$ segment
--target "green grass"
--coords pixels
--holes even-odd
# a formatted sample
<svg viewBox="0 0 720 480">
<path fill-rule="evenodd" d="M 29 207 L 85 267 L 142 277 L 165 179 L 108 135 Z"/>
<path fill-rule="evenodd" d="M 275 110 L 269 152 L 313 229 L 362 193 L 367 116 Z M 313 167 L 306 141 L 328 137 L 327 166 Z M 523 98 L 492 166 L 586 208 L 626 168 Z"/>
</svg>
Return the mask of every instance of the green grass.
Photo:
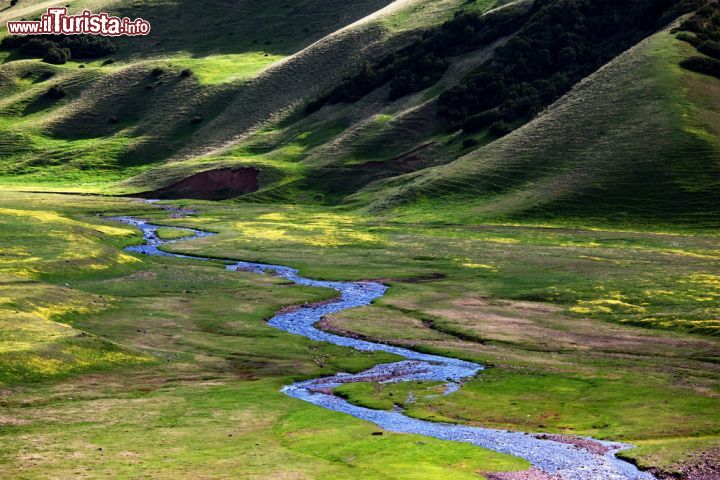
<svg viewBox="0 0 720 480">
<path fill-rule="evenodd" d="M 43 66 L 38 62 L 8 62 L 0 68 L 8 77 L 0 102 L 0 130 L 8 140 L 0 145 L 2 185 L 45 188 L 75 188 L 82 191 L 136 192 L 153 189 L 202 169 L 252 165 L 262 169 L 261 190 L 250 198 L 261 202 L 342 203 L 368 207 L 368 212 L 388 212 L 409 220 L 442 221 L 448 218 L 465 221 L 546 221 L 556 224 L 566 219 L 583 218 L 590 224 L 637 224 L 638 219 L 652 226 L 678 225 L 716 227 L 718 136 L 715 126 L 720 95 L 713 79 L 682 70 L 677 64 L 691 48 L 664 31 L 619 57 L 530 124 L 498 142 L 478 134 L 479 148 L 462 149 L 463 136 L 448 135 L 431 111 L 414 111 L 423 102 L 430 101 L 462 77 L 445 79 L 442 87 L 386 105 L 373 100 L 326 108 L 309 117 L 289 108 L 266 115 L 261 123 L 230 128 L 223 118 L 253 118 L 259 107 L 244 99 L 231 115 L 227 109 L 237 95 L 243 96 L 244 82 L 278 60 L 296 52 L 317 37 L 313 28 L 304 34 L 294 26 L 286 31 L 248 20 L 254 15 L 276 23 L 289 9 L 316 18 L 319 6 L 298 2 L 270 4 L 227 12 L 222 5 L 147 5 L 136 12 L 157 20 L 157 30 L 166 34 L 162 45 L 149 46 L 144 38 L 131 45 L 123 43 L 115 65 L 108 68 L 91 61 L 82 73 L 74 64 L 60 68 Z M 484 1 L 470 4 L 453 1 L 413 2 L 375 20 L 389 28 L 388 39 L 436 24 L 460 9 L 487 10 L 498 2 Z M 228 38 L 196 32 L 186 39 L 179 36 L 169 10 L 181 6 L 202 23 L 217 15 L 214 30 L 228 32 Z M 77 100 L 95 96 L 94 85 L 112 81 L 116 92 L 112 101 L 75 108 Z M 68 98 L 52 103 L 41 99 L 50 82 L 70 86 Z M 199 147 L 198 140 L 225 129 L 234 142 L 212 141 L 207 150 Z M 169 71 L 158 80 L 149 79 L 136 69 L 161 64 Z M 38 83 L 33 80 L 41 68 L 57 71 L 57 78 Z M 457 65 L 476 61 L 477 52 L 454 60 Z M 196 75 L 183 81 L 174 77 L 187 67 Z M 247 34 L 230 36 L 229 27 L 247 26 Z M 187 112 L 176 111 L 179 97 L 187 98 Z M 91 129 L 85 120 L 89 112 L 98 117 Z M 227 146 L 208 155 L 194 156 L 219 145 Z M 378 8 L 383 2 L 363 2 L 362 8 Z M 190 125 L 191 117 L 203 117 L 202 125 Z M 184 161 L 161 164 L 173 155 Z M 557 150 L 571 152 L 558 159 Z M 330 27 L 318 25 L 318 33 Z"/>
<path fill-rule="evenodd" d="M 53 475 L 64 476 L 76 472 L 92 477 L 132 478 L 149 474 L 156 478 L 193 478 L 210 475 L 214 478 L 263 477 L 286 478 L 301 475 L 311 478 L 362 479 L 401 478 L 405 479 L 446 478 L 455 480 L 481 478 L 476 472 L 524 469 L 527 464 L 507 456 L 484 451 L 471 446 L 407 435 L 373 436 L 374 427 L 340 414 L 319 409 L 286 397 L 278 391 L 279 382 L 265 381 L 230 382 L 226 385 L 195 386 L 174 382 L 160 390 L 119 392 L 107 387 L 98 397 L 72 402 L 59 400 L 53 407 L 66 418 L 60 422 L 47 415 L 28 419 L 22 409 L 12 407 L 5 412 L 25 424 L 11 429 L 3 435 L 15 444 L 3 443 L 0 454 L 4 461 L 0 470 L 4 475 L 38 479 Z M 32 451 L 37 460 L 18 460 L 17 451 Z M 90 409 L 80 418 L 75 411 L 79 402 Z M 124 419 L 120 428 L 106 428 L 120 418 Z M 72 451 L 76 459 L 60 454 L 63 450 Z M 82 466 L 78 466 L 77 458 L 82 458 Z M 33 443 L 41 438 L 45 440 L 40 444 Z"/>
<path fill-rule="evenodd" d="M 110 269 L 116 276 L 133 271 L 140 261 L 121 252 L 119 248 L 130 243 L 132 231 L 122 226 L 98 225 L 97 220 L 75 219 L 23 201 L 15 203 L 9 199 L 14 194 L 6 194 L 0 213 L 0 281 L 3 285 L 0 297 L 0 335 L 3 355 L 0 361 L 0 382 L 6 385 L 38 380 L 56 379 L 84 372 L 122 367 L 140 366 L 157 362 L 153 357 L 136 349 L 122 346 L 105 338 L 89 335 L 56 322 L 61 318 L 73 312 L 91 315 L 110 307 L 111 300 L 74 289 L 72 285 L 80 276 L 95 280 L 107 276 Z M 105 206 L 119 203 L 107 201 Z"/>
<path fill-rule="evenodd" d="M 129 2 L 71 2 L 72 12 L 86 7 L 132 17 L 143 17 L 152 23 L 154 33 L 147 38 L 117 39 L 118 51 L 111 66 L 101 66 L 105 59 L 70 63 L 60 67 L 49 67 L 36 60 L 23 60 L 17 56 L 6 57 L 0 67 L 0 132 L 6 141 L 0 143 L 0 172 L 2 185 L 52 189 L 73 188 L 79 191 L 106 191 L 120 181 L 137 175 L 199 141 L 196 132 L 230 106 L 234 97 L 241 95 L 245 84 L 271 65 L 386 4 L 388 0 L 366 0 L 352 5 L 304 0 L 274 1 L 259 4 L 227 5 L 220 2 L 199 4 L 185 0 L 177 3 L 157 2 L 140 5 Z M 51 84 L 64 87 L 68 93 L 62 100 L 50 101 L 42 96 Z M 41 84 L 32 82 L 28 76 L 49 68 L 56 72 L 55 78 Z M 156 79 L 142 75 L 142 69 L 151 70 L 160 65 L 168 74 Z M 194 72 L 190 78 L 173 78 L 184 68 Z M 196 116 L 203 118 L 203 125 L 190 124 L 190 119 Z M 280 112 L 267 112 L 266 120 Z M 10 8 L 3 16 L 14 16 Z"/>
<path fill-rule="evenodd" d="M 442 0 L 431 2 L 411 2 L 407 5 L 400 7 L 396 12 L 382 19 L 383 25 L 392 30 L 401 32 L 405 32 L 429 27 L 445 21 L 451 18 L 454 13 L 459 10 L 479 12 L 484 12 L 502 3 L 497 0 L 475 0 L 471 1 L 461 0 Z"/>
<path fill-rule="evenodd" d="M 176 240 L 182 238 L 188 237 L 193 235 L 193 231 L 186 229 L 170 228 L 164 227 L 158 229 L 156 233 L 160 239 L 165 240 Z"/>
<path fill-rule="evenodd" d="M 269 54 L 261 51 L 259 52 L 250 52 L 239 54 L 213 55 L 202 57 L 175 58 L 169 61 L 175 66 L 190 69 L 198 78 L 201 83 L 210 85 L 223 82 L 247 80 L 253 77 L 272 64 L 283 59 L 282 55 Z"/>
<path fill-rule="evenodd" d="M 139 462 L 122 468 L 123 476 L 139 471 L 191 476 L 209 462 L 230 462 L 229 471 L 270 475 L 302 468 L 316 476 L 376 475 L 378 452 L 393 460 L 386 468 L 398 472 L 415 462 L 417 475 L 452 475 L 522 466 L 470 447 L 389 435 L 371 439 L 372 426 L 289 401 L 257 403 L 256 392 L 276 392 L 281 384 L 340 371 L 357 371 L 395 358 L 385 354 L 366 354 L 308 341 L 270 328 L 262 322 L 281 307 L 329 298 L 334 292 L 289 285 L 283 280 L 225 271 L 221 264 L 127 255 L 120 248 L 138 240 L 130 228 L 102 221 L 94 213 L 139 214 L 160 224 L 216 230 L 217 236 L 167 247 L 180 252 L 292 265 L 314 279 L 384 279 L 391 287 L 388 295 L 372 306 L 328 318 L 336 327 L 423 351 L 469 359 L 494 366 L 453 394 L 442 398 L 437 384 L 345 385 L 340 392 L 353 402 L 384 409 L 398 403 L 416 417 L 508 429 L 570 433 L 638 443 L 644 447 L 632 452 L 638 462 L 659 466 L 658 451 L 675 459 L 716 444 L 720 431 L 715 413 L 720 382 L 715 371 L 719 352 L 712 319 L 719 303 L 714 280 L 719 274 L 716 236 L 684 233 L 542 227 L 409 224 L 328 208 L 203 202 L 177 202 L 200 210 L 200 215 L 177 220 L 139 203 L 111 198 L 38 195 L 5 191 L 2 202 L 2 270 L 13 287 L 4 290 L 6 321 L 2 335 L 23 371 L 4 367 L 3 382 L 24 387 L 6 403 L 12 423 L 4 432 L 25 442 L 52 437 L 37 468 L 66 473 L 71 466 L 58 453 L 60 443 L 85 458 L 100 445 L 105 453 L 92 458 L 90 468 L 103 472 L 131 454 Z M 232 431 L 217 410 L 227 392 L 242 398 L 232 409 L 252 404 L 263 426 L 257 430 Z M 156 446 L 136 447 L 141 431 L 132 425 L 119 432 L 111 418 L 162 418 L 149 438 L 170 438 L 170 457 Z M 200 427 L 213 438 L 267 445 L 267 454 L 256 458 L 238 446 L 221 447 L 214 440 L 197 454 L 188 453 L 188 441 Z M 89 424 L 80 415 L 85 409 L 65 399 L 69 390 L 78 401 L 108 405 L 103 417 Z M 26 416 L 41 419 L 45 403 L 68 411 L 61 423 L 26 423 Z M 7 471 L 27 467 L 14 448 L 5 448 Z M 342 430 L 348 436 L 342 450 L 327 448 Z M 176 411 L 145 403 L 150 400 L 182 405 Z M 283 458 L 281 470 L 268 465 L 262 458 Z M 168 458 L 187 458 L 173 467 L 163 467 Z M 68 345 L 78 342 L 84 347 L 69 355 Z M 705 337 L 672 332 L 705 332 Z M 423 445 L 435 445 L 429 457 Z M 696 437 L 697 443 L 676 440 Z M 128 396 L 137 400 L 117 403 Z"/>
<path fill-rule="evenodd" d="M 290 245 L 300 251 L 341 251 L 333 262 L 318 265 L 300 258 L 300 265 L 309 276 L 329 277 L 341 272 L 348 278 L 398 278 L 436 272 L 453 272 L 456 279 L 448 284 L 469 280 L 482 282 L 482 291 L 500 298 L 543 301 L 564 305 L 569 314 L 637 324 L 717 335 L 717 264 L 719 260 L 715 236 L 697 237 L 690 234 L 654 234 L 637 231 L 591 230 L 497 225 L 480 228 L 470 225 L 417 226 L 412 224 L 375 223 L 370 217 L 337 211 L 310 208 L 245 205 L 242 211 L 255 213 L 239 222 L 232 208 L 214 207 L 207 218 L 183 220 L 187 225 L 204 225 L 221 234 L 217 239 L 201 240 L 185 247 L 198 253 L 208 248 L 215 254 L 226 257 L 232 251 L 250 251 L 252 257 L 272 262 Z M 441 256 L 427 256 L 429 247 L 445 253 Z M 352 262 L 352 254 L 365 259 L 365 263 Z"/>
<path fill-rule="evenodd" d="M 720 431 L 715 414 L 720 386 L 715 369 L 718 360 L 717 323 L 718 294 L 714 283 L 718 275 L 717 241 L 715 235 L 562 227 L 397 223 L 343 211 L 293 206 L 224 206 L 205 203 L 203 216 L 176 221 L 178 225 L 204 227 L 219 232 L 219 236 L 171 247 L 177 251 L 237 258 L 239 251 L 246 260 L 295 265 L 306 277 L 334 279 L 384 279 L 392 286 L 387 296 L 371 307 L 330 317 L 331 323 L 363 335 L 431 353 L 450 355 L 497 366 L 466 385 L 460 392 L 439 399 L 435 385 L 343 386 L 339 391 L 353 402 L 383 409 L 405 401 L 409 391 L 415 391 L 416 403 L 404 406 L 410 414 L 422 418 L 529 431 L 560 432 L 634 442 L 652 441 L 679 456 L 686 455 L 685 444 L 672 439 L 701 435 L 706 448 L 716 442 Z M 705 338 L 669 331 L 702 333 Z M 640 449 L 637 454 L 645 462 L 649 458 Z"/>
<path fill-rule="evenodd" d="M 620 457 L 627 460 L 635 463 L 642 468 L 660 467 L 672 473 L 681 474 L 677 466 L 691 460 L 694 455 L 703 453 L 708 447 L 715 448 L 720 447 L 720 440 L 716 437 L 688 437 L 657 441 L 646 441 L 638 442 L 638 448 L 620 453 Z"/>
<path fill-rule="evenodd" d="M 485 372 L 476 380 L 469 382 L 459 392 L 441 398 L 435 385 L 386 385 L 371 387 L 366 384 L 358 384 L 341 387 L 337 391 L 354 403 L 372 408 L 390 409 L 396 403 L 404 407 L 408 415 L 429 420 L 468 423 L 495 428 L 570 434 L 606 439 L 632 442 L 638 439 L 666 440 L 678 437 L 707 436 L 716 441 L 720 441 L 717 423 L 713 421 L 711 412 L 718 407 L 715 399 L 699 397 L 691 391 L 674 388 L 666 382 L 656 378 L 640 379 L 626 371 L 619 371 L 614 375 L 609 367 L 604 375 L 582 375 L 562 374 L 537 371 L 514 372 L 495 368 Z M 411 403 L 405 403 L 411 391 L 415 400 Z"/>
<path fill-rule="evenodd" d="M 352 21 L 386 6 L 388 0 L 368 0 L 349 6 L 330 2 L 295 0 L 288 2 L 274 1 L 230 8 L 218 3 L 199 5 L 193 2 L 106 5 L 102 2 L 72 2 L 71 10 L 89 7 L 150 20 L 154 33 L 148 38 L 117 39 L 118 51 L 111 66 L 102 66 L 104 59 L 76 62 L 52 69 L 60 73 L 51 81 L 69 90 L 65 99 L 50 102 L 43 99 L 46 86 L 27 82 L 18 65 L 33 73 L 48 67 L 35 60 L 11 61 L 0 65 L 0 80 L 9 82 L 6 90 L 0 84 L 0 132 L 9 140 L 1 146 L 0 183 L 6 186 L 102 192 L 123 192 L 153 189 L 156 178 L 164 178 L 169 169 L 177 176 L 203 167 L 272 163 L 271 174 L 261 180 L 269 195 L 256 198 L 296 198 L 308 202 L 340 200 L 327 184 L 306 195 L 309 179 L 319 180 L 317 171 L 292 171 L 288 164 L 300 162 L 326 143 L 312 139 L 319 133 L 328 140 L 348 127 L 348 117 L 303 121 L 284 129 L 298 99 L 276 111 L 259 112 L 263 108 L 240 99 L 240 106 L 233 103 L 262 71 Z M 384 39 L 382 49 L 407 41 L 403 35 L 439 24 L 460 9 L 488 9 L 495 3 L 486 0 L 469 5 L 455 0 L 439 3 L 422 0 L 356 29 L 372 41 Z M 266 123 L 260 131 L 283 129 L 283 137 L 261 158 L 246 158 L 245 152 L 258 138 L 253 124 L 238 126 L 236 131 L 225 126 L 205 127 L 223 115 Z M 251 138 L 227 150 L 200 157 L 195 156 L 223 144 L 228 145 L 242 132 Z M 156 80 L 142 75 L 141 68 L 149 70 L 160 65 L 167 73 Z M 258 97 L 279 93 L 276 83 L 267 90 L 260 81 Z M 186 68 L 193 72 L 192 77 L 179 80 L 173 77 Z M 391 27 L 376 39 L 373 32 L 376 26 Z M 202 124 L 189 124 L 194 115 L 203 118 Z M 374 151 L 367 149 L 356 157 L 365 159 Z M 169 158 L 188 160 L 162 165 Z M 200 138 L 207 139 L 207 148 L 200 148 Z M 104 94 L 112 84 L 112 99 Z M 373 178 L 351 186 L 357 189 Z M 117 184 L 131 177 L 137 177 L 127 184 Z M 387 150 L 402 154 L 402 147 Z M 192 19 L 192 25 L 184 25 L 183 19 Z M 289 68 L 294 79 L 297 67 Z M 335 177 L 323 180 L 325 184 L 333 182 Z M 390 120 L 390 113 L 378 117 Z M 211 140 L 209 133 L 222 138 Z M 240 107 L 241 113 L 230 112 Z"/>
<path fill-rule="evenodd" d="M 212 469 L 214 478 L 294 476 L 299 472 L 315 478 L 478 478 L 476 472 L 525 469 L 526 462 L 466 445 L 398 434 L 371 435 L 378 429 L 366 423 L 293 400 L 278 392 L 281 386 L 301 379 L 367 369 L 374 364 L 395 361 L 397 357 L 382 353 L 363 353 L 311 341 L 271 328 L 263 321 L 283 307 L 335 297 L 335 291 L 296 286 L 280 278 L 226 271 L 222 263 L 138 256 L 122 253 L 121 248 L 140 240 L 134 229 L 97 218 L 96 213 L 143 215 L 168 222 L 167 216 L 145 205 L 123 199 L 29 194 L 4 190 L 0 210 L 0 256 L 4 286 L 0 297 L 1 383 L 13 392 L 2 398 L 0 475 L 27 479 L 82 474 L 97 478 L 109 475 L 124 479 L 146 474 L 157 478 L 198 477 Z"/>
</svg>

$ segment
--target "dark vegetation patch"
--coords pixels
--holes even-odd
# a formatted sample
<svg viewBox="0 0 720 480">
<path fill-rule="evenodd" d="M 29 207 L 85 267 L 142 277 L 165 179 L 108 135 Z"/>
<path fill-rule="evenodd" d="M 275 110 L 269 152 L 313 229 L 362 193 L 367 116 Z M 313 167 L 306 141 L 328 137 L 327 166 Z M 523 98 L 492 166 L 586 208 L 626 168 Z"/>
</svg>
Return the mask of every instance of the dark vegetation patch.
<svg viewBox="0 0 720 480">
<path fill-rule="evenodd" d="M 683 60 L 680 64 L 683 68 L 700 73 L 720 78 L 720 5 L 716 3 L 709 3 L 697 11 L 693 16 L 681 24 L 677 38 L 687 42 L 694 46 L 698 52 L 705 56 L 693 56 Z"/>
<path fill-rule="evenodd" d="M 713 58 L 694 56 L 684 60 L 680 64 L 683 68 L 700 73 L 720 78 L 720 60 L 718 60 Z"/>
<path fill-rule="evenodd" d="M 106 37 L 86 35 L 75 35 L 71 36 L 61 35 L 50 35 L 30 36 L 7 36 L 0 41 L 0 49 L 13 51 L 36 58 L 41 58 L 48 63 L 59 64 L 65 63 L 70 59 L 95 59 L 116 53 L 116 46 Z"/>
<path fill-rule="evenodd" d="M 477 13 L 460 13 L 437 29 L 426 31 L 422 39 L 386 57 L 374 65 L 366 63 L 357 74 L 346 79 L 329 93 L 309 104 L 305 111 L 312 113 L 328 103 L 355 102 L 377 88 L 390 83 L 390 101 L 436 84 L 448 68 L 448 58 L 476 50 L 502 37 L 515 33 L 514 37 L 496 51 L 494 57 L 470 75 L 459 85 L 441 95 L 439 115 L 450 123 L 453 130 L 460 128 L 471 133 L 490 127 L 494 136 L 503 136 L 533 118 L 544 108 L 565 94 L 579 81 L 621 53 L 683 14 L 701 7 L 703 0 L 646 0 L 635 2 L 608 2 L 601 0 L 537 0 L 530 9 L 519 6 L 512 6 L 484 15 Z M 716 46 L 709 44 L 703 47 L 711 52 Z M 715 65 L 705 65 L 703 69 L 712 69 Z"/>
<path fill-rule="evenodd" d="M 447 70 L 449 65 L 447 58 L 473 51 L 515 31 L 526 21 L 527 8 L 512 6 L 483 16 L 477 13 L 459 13 L 437 29 L 425 31 L 422 39 L 385 57 L 376 64 L 365 63 L 359 73 L 347 78 L 328 94 L 310 103 L 307 107 L 308 114 L 318 110 L 327 103 L 355 102 L 374 90 L 386 84 L 390 84 L 389 100 L 394 100 L 408 94 L 428 88 L 438 82 Z"/>
<path fill-rule="evenodd" d="M 65 48 L 58 48 L 54 46 L 49 48 L 43 58 L 44 62 L 52 64 L 57 65 L 65 64 L 71 57 L 71 53 L 69 49 Z"/>
<path fill-rule="evenodd" d="M 175 199 L 187 198 L 191 199 L 222 200 L 233 198 L 240 195 L 257 191 L 259 187 L 259 169 L 251 168 L 227 168 L 201 172 L 168 186 L 152 192 L 146 192 L 138 196 L 149 198 Z"/>
<path fill-rule="evenodd" d="M 64 98 L 67 94 L 67 91 L 61 86 L 52 86 L 45 94 L 48 98 L 53 99 L 60 99 Z"/>
<path fill-rule="evenodd" d="M 468 138 L 463 141 L 463 147 L 464 149 L 468 149 L 479 145 L 479 143 L 476 139 L 472 138 Z"/>
<path fill-rule="evenodd" d="M 493 58 L 458 86 L 444 93 L 440 99 L 440 115 L 448 120 L 453 127 L 473 132 L 493 125 L 494 134 L 500 136 L 531 119 L 547 106 L 569 91 L 577 82 L 680 15 L 698 7 L 696 1 L 650 0 L 635 2 L 608 2 L 600 0 L 537 0 L 534 5 L 527 21 L 517 35 L 497 50 Z"/>
</svg>

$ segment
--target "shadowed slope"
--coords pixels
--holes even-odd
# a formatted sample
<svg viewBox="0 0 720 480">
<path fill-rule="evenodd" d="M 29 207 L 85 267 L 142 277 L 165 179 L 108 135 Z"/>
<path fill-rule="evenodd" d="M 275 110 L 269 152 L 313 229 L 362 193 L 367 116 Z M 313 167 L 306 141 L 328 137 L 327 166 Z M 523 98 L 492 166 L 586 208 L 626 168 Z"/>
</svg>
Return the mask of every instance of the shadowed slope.
<svg viewBox="0 0 720 480">
<path fill-rule="evenodd" d="M 441 92 L 456 85 L 470 72 L 488 60 L 496 48 L 507 41 L 505 36 L 475 51 L 449 59 L 450 67 L 440 81 L 432 88 L 392 101 L 387 100 L 388 85 L 351 104 L 329 105 L 310 115 L 293 114 L 293 109 L 279 110 L 281 118 L 258 129 L 248 130 L 241 140 L 232 146 L 188 161 L 173 162 L 152 170 L 125 183 L 129 188 L 146 184 L 159 186 L 192 173 L 194 169 L 226 168 L 232 166 L 251 166 L 263 170 L 260 191 L 246 198 L 257 201 L 306 201 L 310 198 L 327 203 L 339 203 L 345 197 L 375 180 L 403 174 L 450 161 L 457 156 L 457 144 L 448 149 L 442 142 L 447 136 L 444 122 L 437 117 L 437 98 Z M 328 48 L 336 51 L 332 58 L 344 57 L 339 52 L 348 47 L 346 43 L 351 36 L 376 28 L 384 38 L 395 39 L 374 23 L 360 22 L 359 30 L 347 29 L 335 39 L 328 38 L 271 68 L 248 85 L 248 92 L 278 86 L 278 93 L 274 95 L 255 96 L 237 107 L 248 114 L 255 105 L 265 108 L 277 101 L 285 101 L 285 90 L 278 85 L 286 80 L 280 74 L 299 67 L 300 76 L 313 75 L 314 68 L 327 62 L 329 57 L 314 49 Z M 236 121 L 218 118 L 201 131 L 214 136 L 246 124 L 252 118 L 239 114 Z M 373 51 L 387 51 L 406 37 L 391 41 L 379 40 Z M 485 11 L 495 5 L 494 1 L 487 0 L 476 4 L 475 8 Z M 304 86 L 330 84 L 325 80 L 313 82 L 306 77 Z M 304 82 L 298 82 L 289 89 L 302 88 Z M 529 8 L 529 1 L 513 2 Z M 294 106 L 304 106 L 303 101 L 296 101 Z M 391 18 L 392 7 L 384 14 Z"/>
<path fill-rule="evenodd" d="M 631 215 L 656 218 L 717 221 L 720 192 L 720 146 L 717 139 L 717 113 L 720 108 L 720 85 L 718 80 L 683 71 L 677 65 L 687 48 L 667 32 L 661 32 L 627 52 L 584 81 L 532 123 L 510 135 L 444 166 L 427 170 L 418 175 L 380 184 L 357 195 L 356 199 L 371 199 L 373 209 L 384 209 L 407 205 L 412 209 L 449 202 L 475 217 L 555 214 L 561 211 L 566 214 Z"/>
<path fill-rule="evenodd" d="M 303 90 L 310 91 L 317 80 L 317 68 L 323 67 L 341 76 L 340 60 L 351 61 L 350 52 L 360 56 L 367 41 L 366 32 L 356 33 L 336 57 L 322 48 L 308 65 L 298 67 L 293 63 L 256 82 L 250 80 L 282 56 L 291 55 L 330 33 L 387 5 L 391 0 L 366 0 L 352 4 L 330 1 L 274 1 L 268 2 L 194 2 L 154 3 L 137 7 L 122 2 L 98 3 L 92 7 L 147 18 L 153 23 L 153 33 L 146 38 L 118 39 L 119 48 L 114 64 L 106 66 L 101 61 L 83 62 L 83 71 L 75 61 L 55 68 L 57 85 L 69 93 L 59 102 L 38 102 L 45 91 L 25 80 L 26 72 L 17 72 L 16 64 L 25 62 L 30 70 L 44 70 L 46 66 L 35 60 L 0 64 L 0 101 L 6 107 L 0 116 L 0 130 L 5 138 L 17 139 L 4 149 L 0 168 L 21 183 L 59 183 L 70 181 L 77 188 L 79 183 L 106 183 L 138 173 L 151 163 L 166 160 L 184 146 L 185 156 L 221 146 L 246 130 L 261 123 L 299 99 Z M 40 105 L 30 117 L 25 107 L 29 103 Z M 181 71 L 188 67 L 191 75 L 182 76 Z M 15 59 L 2 52 L 0 59 Z M 71 11 L 81 7 L 71 3 Z M 161 73 L 154 75 L 150 73 L 157 68 Z M 81 160 L 92 157 L 95 163 Z M 219 124 L 211 121 L 219 116 Z"/>
</svg>

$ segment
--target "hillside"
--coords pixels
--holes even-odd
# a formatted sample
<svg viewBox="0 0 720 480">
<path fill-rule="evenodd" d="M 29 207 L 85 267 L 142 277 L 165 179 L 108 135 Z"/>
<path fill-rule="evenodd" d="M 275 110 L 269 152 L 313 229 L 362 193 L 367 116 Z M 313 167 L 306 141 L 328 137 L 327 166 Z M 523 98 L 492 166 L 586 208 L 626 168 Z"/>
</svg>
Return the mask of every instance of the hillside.
<svg viewBox="0 0 720 480">
<path fill-rule="evenodd" d="M 31 183 L 75 182 L 104 183 L 129 176 L 151 164 L 167 160 L 173 152 L 192 142 L 194 148 L 203 148 L 198 140 L 204 125 L 190 123 L 197 116 L 207 123 L 224 112 L 234 99 L 255 87 L 247 82 L 272 64 L 297 53 L 315 42 L 388 4 L 370 1 L 344 6 L 337 2 L 255 2 L 200 4 L 196 2 L 152 3 L 138 9 L 128 4 L 134 16 L 142 16 L 152 22 L 153 34 L 146 39 L 117 41 L 117 54 L 112 56 L 113 64 L 104 58 L 93 61 L 73 61 L 63 66 L 53 66 L 9 55 L 0 70 L 2 81 L 3 172 Z M 67 93 L 62 99 L 48 99 L 44 94 L 55 85 Z M 110 12 L 123 13 L 123 3 L 112 2 L 106 6 Z M 264 120 L 272 112 L 262 111 L 247 124 Z M 358 34 L 371 44 L 372 31 Z M 211 32 L 219 28 L 225 29 L 226 35 L 221 37 Z M 188 68 L 193 74 L 185 78 L 179 74 Z M 12 17 L 12 10 L 3 11 L 3 19 Z M 227 135 L 236 135 L 239 129 L 234 127 Z M 357 37 L 346 41 L 356 46 Z"/>
<path fill-rule="evenodd" d="M 172 154 L 169 161 L 119 185 L 122 191 L 143 191 L 168 186 L 199 171 L 233 167 L 257 168 L 259 191 L 244 198 L 249 201 L 347 204 L 369 208 L 372 212 L 442 217 L 445 211 L 467 219 L 531 217 L 540 218 L 588 216 L 607 219 L 641 218 L 645 220 L 716 225 L 719 189 L 717 124 L 718 106 L 718 79 L 679 67 L 679 63 L 694 54 L 694 49 L 667 26 L 635 46 L 632 34 L 617 38 L 615 49 L 627 44 L 630 48 L 594 72 L 537 116 L 509 124 L 510 128 L 521 127 L 502 139 L 488 125 L 456 131 L 441 114 L 446 96 L 478 74 L 517 33 L 500 33 L 471 48 L 462 47 L 446 58 L 447 69 L 431 86 L 388 100 L 391 84 L 365 90 L 352 101 L 326 105 L 310 114 L 302 112 L 308 102 L 337 85 L 343 73 L 364 58 L 375 62 L 402 45 L 412 45 L 421 29 L 412 27 L 397 36 L 385 27 L 373 54 L 367 35 L 387 14 L 381 13 L 330 36 L 269 68 L 233 95 L 234 99 L 216 119 L 202 123 L 187 146 Z M 335 76 L 323 76 L 324 85 L 312 80 L 320 64 L 358 49 L 347 36 L 362 35 L 366 51 L 336 70 Z M 491 26 L 510 8 L 515 16 L 535 18 L 538 7 L 531 2 L 512 2 L 484 14 Z M 283 86 L 289 74 L 293 80 L 291 88 Z M 668 17 L 658 14 L 658 23 Z M 495 5 L 488 1 L 483 10 Z"/>
<path fill-rule="evenodd" d="M 668 222 L 717 224 L 720 195 L 720 146 L 717 129 L 720 106 L 720 83 L 716 79 L 682 69 L 677 63 L 691 54 L 691 47 L 664 30 L 619 57 L 585 80 L 530 124 L 502 139 L 462 157 L 446 166 L 423 172 L 407 180 L 397 179 L 388 185 L 379 184 L 356 196 L 372 198 L 372 207 L 381 209 L 410 204 L 417 208 L 431 210 L 435 201 L 465 209 L 467 217 L 586 215 L 609 218 L 642 217 Z"/>
<path fill-rule="evenodd" d="M 154 31 L 146 40 L 117 40 L 117 53 L 108 58 L 72 61 L 58 67 L 23 58 L 13 51 L 0 54 L 4 61 L 0 69 L 0 127 L 4 136 L 0 151 L 2 175 L 10 183 L 62 187 L 63 182 L 95 191 L 163 162 L 188 158 L 229 145 L 340 80 L 345 71 L 360 60 L 396 45 L 429 25 L 440 23 L 462 4 L 459 0 L 431 1 L 407 0 L 393 2 L 371 1 L 343 4 L 336 2 L 256 2 L 199 4 L 195 2 L 151 3 L 141 8 L 114 1 L 105 5 L 110 13 L 123 13 L 126 7 L 151 22 Z M 50 98 L 45 94 L 54 86 L 66 92 L 61 99 Z M 2 12 L 2 21 L 13 18 L 12 8 Z M 33 10 L 25 3 L 17 12 L 24 15 Z M 81 8 L 82 2 L 70 3 L 70 10 Z M 219 28 L 228 33 L 222 36 L 211 33 Z M 47 7 L 46 3 L 38 3 L 38 12 Z M 484 0 L 475 9 L 492 3 Z"/>
</svg>

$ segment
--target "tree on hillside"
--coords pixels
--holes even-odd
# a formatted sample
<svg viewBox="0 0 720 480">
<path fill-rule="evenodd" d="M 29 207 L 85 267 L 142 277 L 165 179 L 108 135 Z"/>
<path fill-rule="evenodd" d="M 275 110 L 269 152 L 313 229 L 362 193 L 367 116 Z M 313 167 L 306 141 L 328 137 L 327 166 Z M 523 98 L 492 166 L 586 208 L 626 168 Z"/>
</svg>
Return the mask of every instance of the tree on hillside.
<svg viewBox="0 0 720 480">
<path fill-rule="evenodd" d="M 67 63 L 71 56 L 69 49 L 65 48 L 59 48 L 52 46 L 47 52 L 43 58 L 43 61 L 47 63 L 58 65 Z"/>
</svg>

